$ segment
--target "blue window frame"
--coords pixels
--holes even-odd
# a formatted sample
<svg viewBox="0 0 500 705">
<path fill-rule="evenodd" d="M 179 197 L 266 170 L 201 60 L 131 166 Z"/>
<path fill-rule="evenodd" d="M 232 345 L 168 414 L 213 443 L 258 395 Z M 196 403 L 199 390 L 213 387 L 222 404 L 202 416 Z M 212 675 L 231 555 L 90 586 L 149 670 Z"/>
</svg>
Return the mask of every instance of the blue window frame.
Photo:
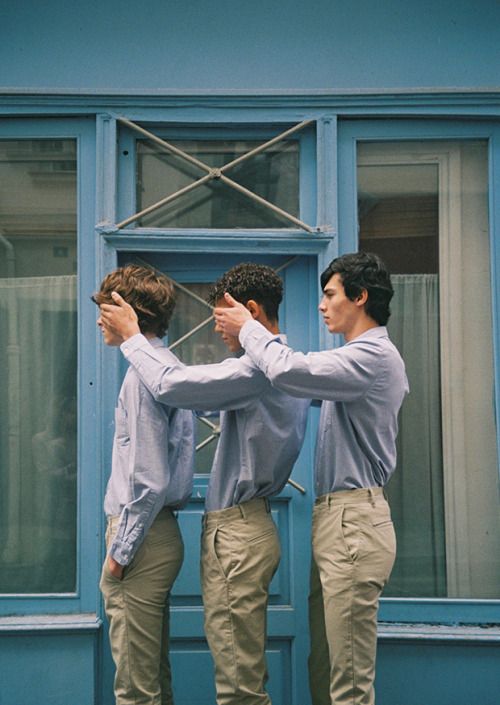
<svg viewBox="0 0 500 705">
<path fill-rule="evenodd" d="M 17 152 L 31 150 L 36 152 L 36 169 L 28 164 L 22 173 L 28 177 L 24 194 L 27 200 L 21 214 L 31 212 L 33 218 L 43 222 L 44 214 L 43 203 L 30 202 L 30 184 L 37 183 L 49 184 L 52 199 L 55 203 L 58 190 L 61 198 L 69 173 L 74 171 L 74 162 L 76 157 L 77 173 L 72 188 L 76 203 L 73 211 L 76 222 L 72 226 L 76 232 L 76 258 L 78 263 L 76 289 L 79 304 L 77 321 L 78 339 L 78 370 L 76 384 L 78 408 L 78 427 L 76 501 L 71 510 L 76 516 L 76 544 L 74 556 L 76 570 L 71 579 L 74 589 L 49 590 L 44 581 L 41 589 L 5 592 L 0 595 L 0 615 L 7 615 L 25 615 L 20 621 L 30 621 L 26 615 L 49 614 L 49 623 L 71 626 L 72 619 L 63 615 L 86 613 L 92 615 L 85 619 L 79 618 L 72 620 L 87 629 L 98 623 L 98 605 L 96 593 L 98 563 L 96 559 L 98 542 L 99 508 L 96 501 L 98 475 L 96 457 L 97 441 L 91 415 L 87 410 L 97 408 L 96 391 L 95 340 L 84 339 L 79 332 L 95 321 L 93 307 L 88 301 L 88 292 L 94 288 L 95 272 L 94 248 L 90 245 L 94 239 L 95 147 L 95 120 L 82 118 L 54 119 L 6 119 L 0 123 L 0 140 L 17 145 Z M 57 258 L 74 257 L 69 251 L 72 246 L 61 240 L 62 244 L 49 247 L 57 275 Z M 35 504 L 37 497 L 45 496 L 49 469 L 40 469 L 38 480 L 42 493 L 32 495 L 32 500 Z M 48 281 L 58 277 L 40 276 L 34 279 L 18 279 L 26 285 L 35 280 L 42 288 Z M 29 509 L 25 509 L 19 526 L 29 525 L 31 520 Z M 50 504 L 53 514 L 62 509 L 57 503 L 57 497 Z M 54 334 L 63 337 L 67 332 L 56 326 Z M 44 351 L 36 348 L 36 337 L 33 342 L 34 354 L 43 355 Z M 36 237 L 30 237 L 27 247 L 36 246 Z M 41 447 L 40 443 L 33 446 L 33 457 Z M 31 559 L 36 566 L 38 556 L 34 554 Z M 60 417 L 69 418 L 68 408 Z M 64 376 L 61 368 L 55 376 Z M 62 212 L 60 220 L 64 221 L 67 216 Z M 47 415 L 51 399 L 47 399 Z M 49 322 L 46 316 L 44 325 L 48 326 Z M 83 438 L 92 440 L 83 444 Z M 65 538 L 59 534 L 58 542 Z M 29 270 L 24 276 L 31 277 Z M 65 279 L 63 286 L 69 286 Z"/>
<path fill-rule="evenodd" d="M 408 144 L 411 152 L 411 145 L 428 145 L 429 151 L 445 141 L 457 144 L 478 141 L 484 144 L 488 162 L 487 171 L 488 190 L 486 207 L 489 221 L 489 254 L 491 277 L 491 305 L 493 329 L 492 341 L 493 355 L 493 380 L 495 395 L 498 449 L 498 421 L 500 353 L 498 319 L 500 308 L 498 280 L 500 263 L 498 249 L 500 221 L 499 204 L 491 185 L 499 183 L 500 175 L 498 158 L 500 147 L 500 127 L 494 123 L 475 123 L 409 120 L 369 120 L 349 121 L 339 122 L 339 150 L 338 157 L 339 179 L 339 250 L 352 251 L 358 249 L 358 231 L 357 157 L 359 145 L 374 144 Z M 381 621 L 412 622 L 476 623 L 498 621 L 499 599 L 485 599 L 470 597 L 426 597 L 416 598 L 411 596 L 383 598 L 380 613 Z M 498 461 L 492 470 L 491 485 L 497 485 Z M 488 560 L 495 562 L 495 555 L 488 555 Z"/>
</svg>

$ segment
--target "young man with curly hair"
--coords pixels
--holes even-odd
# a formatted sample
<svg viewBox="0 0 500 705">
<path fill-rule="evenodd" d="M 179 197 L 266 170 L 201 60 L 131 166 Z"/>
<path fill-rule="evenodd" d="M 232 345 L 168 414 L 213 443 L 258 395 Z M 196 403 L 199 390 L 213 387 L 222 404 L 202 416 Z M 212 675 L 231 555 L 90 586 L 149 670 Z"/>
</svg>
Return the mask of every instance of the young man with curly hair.
<svg viewBox="0 0 500 705">
<path fill-rule="evenodd" d="M 316 450 L 315 485 L 317 497 L 314 509 L 312 534 L 313 564 L 310 601 L 311 635 L 310 681 L 314 705 L 373 705 L 378 604 L 380 594 L 390 574 L 395 556 L 395 538 L 389 507 L 382 490 L 395 469 L 396 455 L 397 415 L 408 388 L 403 360 L 387 335 L 386 324 L 390 314 L 389 303 L 393 294 L 389 273 L 378 256 L 365 253 L 353 253 L 334 259 L 320 277 L 323 296 L 319 308 L 329 332 L 344 335 L 345 345 L 336 349 L 305 354 L 291 350 L 251 318 L 246 309 L 226 293 L 226 306 L 216 309 L 215 316 L 223 335 L 237 335 L 246 352 L 278 389 L 296 396 L 323 400 Z"/>
<path fill-rule="evenodd" d="M 165 363 L 139 332 L 133 311 L 119 296 L 114 296 L 117 307 L 105 307 L 105 322 L 126 341 L 121 347 L 123 353 L 157 400 L 182 408 L 202 410 L 221 410 L 221 431 L 208 486 L 202 535 L 201 573 L 206 636 L 214 661 L 218 705 L 271 705 L 265 686 L 267 674 L 265 655 L 266 633 L 266 614 L 270 582 L 279 564 L 280 548 L 277 531 L 270 512 L 269 498 L 279 493 L 287 481 L 302 445 L 309 402 L 297 400 L 274 388 L 263 374 L 242 351 L 237 336 L 226 335 L 216 324 L 228 349 L 238 355 L 217 364 L 182 367 Z M 278 328 L 278 307 L 282 297 L 282 281 L 271 267 L 254 264 L 241 264 L 228 271 L 213 287 L 209 300 L 211 304 L 224 305 L 224 292 L 230 291 L 253 319 L 272 335 L 284 342 Z"/>
<path fill-rule="evenodd" d="M 103 505 L 108 521 L 106 535 L 107 555 L 103 566 L 100 584 L 109 623 L 110 644 L 116 668 L 114 688 L 117 705 L 147 704 L 154 705 L 169 705 L 173 704 L 168 649 L 169 615 L 169 594 L 183 562 L 183 544 L 175 513 L 188 501 L 192 491 L 193 463 L 193 413 L 157 403 L 133 368 L 129 366 L 120 391 L 116 408 L 111 472 Z M 111 293 L 116 290 L 129 301 L 138 318 L 140 330 L 158 357 L 168 364 L 180 364 L 176 357 L 164 347 L 161 338 L 165 335 L 175 304 L 173 287 L 168 279 L 145 267 L 130 265 L 116 270 L 106 276 L 93 300 L 100 308 L 112 302 Z M 124 340 L 106 326 L 101 313 L 97 321 L 106 345 L 119 346 Z"/>
</svg>

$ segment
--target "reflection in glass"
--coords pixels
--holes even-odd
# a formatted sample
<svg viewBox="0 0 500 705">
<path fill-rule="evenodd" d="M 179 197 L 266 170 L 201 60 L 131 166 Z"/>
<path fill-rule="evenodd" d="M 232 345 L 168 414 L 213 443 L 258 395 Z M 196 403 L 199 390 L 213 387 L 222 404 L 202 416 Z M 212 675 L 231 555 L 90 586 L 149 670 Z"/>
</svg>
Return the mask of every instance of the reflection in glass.
<svg viewBox="0 0 500 705">
<path fill-rule="evenodd" d="M 0 142 L 0 354 L 0 548 L 1 554 L 0 593 L 44 593 L 73 592 L 76 588 L 76 240 L 76 143 L 72 140 L 9 140 Z"/>
<path fill-rule="evenodd" d="M 499 598 L 500 578 L 500 530 L 498 512 L 498 466 L 493 408 L 493 369 L 488 207 L 488 155 L 486 142 L 363 143 L 358 146 L 358 209 L 360 249 L 377 253 L 390 265 L 395 291 L 388 331 L 404 357 L 411 390 L 401 409 L 398 443 L 398 469 L 387 487 L 398 538 L 398 556 L 385 597 L 415 597 Z"/>
<path fill-rule="evenodd" d="M 208 228 L 278 228 L 289 227 L 289 222 L 227 185 L 217 180 L 212 180 L 169 204 L 142 218 L 139 224 L 144 227 Z M 226 176 L 293 215 L 299 217 L 299 186 L 298 177 L 299 143 L 295 140 L 289 140 L 275 145 L 228 170 Z M 141 210 L 205 176 L 206 172 L 149 141 L 137 141 L 137 211 Z M 262 142 L 244 141 L 185 141 L 172 142 L 179 148 L 211 167 L 221 167 L 258 146 Z"/>
</svg>

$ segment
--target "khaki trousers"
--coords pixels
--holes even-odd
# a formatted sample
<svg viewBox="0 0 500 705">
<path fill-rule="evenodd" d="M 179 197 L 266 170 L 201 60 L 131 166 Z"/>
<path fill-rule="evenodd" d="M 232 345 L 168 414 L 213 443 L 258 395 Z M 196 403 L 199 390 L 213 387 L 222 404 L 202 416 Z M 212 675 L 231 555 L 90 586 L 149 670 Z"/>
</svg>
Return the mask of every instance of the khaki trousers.
<svg viewBox="0 0 500 705">
<path fill-rule="evenodd" d="M 183 562 L 183 544 L 176 517 L 165 507 L 156 518 L 129 566 L 125 566 L 122 580 L 116 578 L 110 573 L 106 559 L 103 566 L 100 584 L 109 625 L 109 634 L 112 654 L 116 667 L 114 687 L 116 705 L 173 705 L 169 656 L 169 594 Z M 106 543 L 108 551 L 116 531 L 119 517 L 113 517 L 107 522 Z"/>
<path fill-rule="evenodd" d="M 217 705 L 270 705 L 271 701 L 265 690 L 267 671 L 265 655 L 267 624 L 266 616 L 270 583 L 280 561 L 280 547 L 276 528 L 271 516 L 267 499 L 256 499 L 224 510 L 209 512 L 204 516 L 202 537 L 201 576 L 205 618 L 205 633 L 214 660 Z"/>
<path fill-rule="evenodd" d="M 313 515 L 313 565 L 311 573 L 310 614 L 311 640 L 311 655 L 309 661 L 309 671 L 313 705 L 374 705 L 374 683 L 377 636 L 377 615 L 380 594 L 390 575 L 395 557 L 395 536 L 389 508 L 381 488 L 339 491 L 320 497 L 315 504 Z M 329 655 L 329 689 L 327 683 L 328 667 L 326 661 Z"/>
</svg>

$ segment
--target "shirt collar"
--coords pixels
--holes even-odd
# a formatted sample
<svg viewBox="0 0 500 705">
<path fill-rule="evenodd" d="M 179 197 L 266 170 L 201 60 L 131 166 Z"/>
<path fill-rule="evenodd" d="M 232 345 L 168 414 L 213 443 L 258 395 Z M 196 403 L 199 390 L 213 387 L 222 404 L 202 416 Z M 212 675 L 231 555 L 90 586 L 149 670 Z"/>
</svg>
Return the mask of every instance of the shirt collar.
<svg viewBox="0 0 500 705">
<path fill-rule="evenodd" d="M 381 338 L 388 338 L 388 332 L 386 326 L 376 326 L 378 327 L 371 328 L 367 330 L 358 336 L 347 343 L 347 345 L 364 339 Z"/>
<path fill-rule="evenodd" d="M 157 337 L 155 337 L 147 340 L 152 347 L 157 348 L 164 347 L 164 341 Z"/>
</svg>

